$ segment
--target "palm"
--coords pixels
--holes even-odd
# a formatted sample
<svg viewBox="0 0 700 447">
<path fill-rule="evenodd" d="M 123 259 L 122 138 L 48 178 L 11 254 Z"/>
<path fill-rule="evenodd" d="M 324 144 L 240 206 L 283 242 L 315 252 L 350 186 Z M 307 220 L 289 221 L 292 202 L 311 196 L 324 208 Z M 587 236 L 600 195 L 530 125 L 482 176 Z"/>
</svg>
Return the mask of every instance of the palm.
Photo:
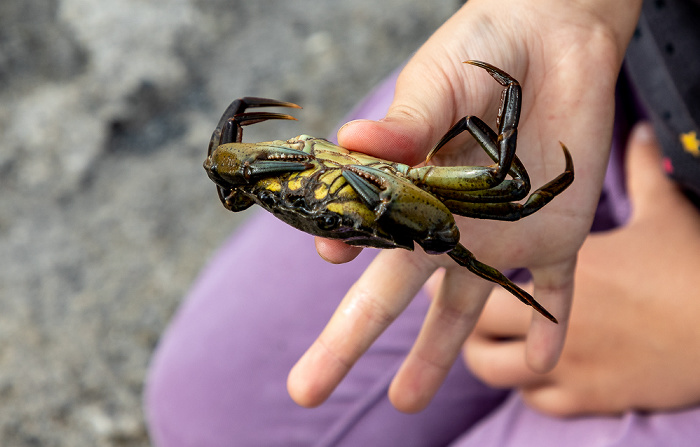
<svg viewBox="0 0 700 447">
<path fill-rule="evenodd" d="M 567 2 L 515 2 L 504 0 L 471 0 L 435 33 L 403 70 L 397 82 L 394 101 L 384 121 L 358 121 L 345 126 L 337 135 L 342 146 L 391 160 L 414 164 L 423 160 L 428 151 L 455 121 L 470 113 L 494 125 L 498 107 L 500 86 L 481 70 L 461 64 L 468 59 L 482 60 L 507 71 L 523 85 L 523 108 L 519 125 L 517 154 L 526 167 L 536 189 L 563 171 L 564 159 L 557 140 L 564 141 L 571 151 L 578 176 L 570 188 L 535 214 L 517 223 L 459 219 L 462 243 L 485 262 L 499 268 L 528 266 L 533 275 L 536 299 L 563 323 L 557 326 L 542 318 L 534 318 L 528 337 L 528 362 L 534 370 L 544 371 L 553 367 L 563 344 L 571 300 L 576 253 L 588 231 L 599 195 L 612 129 L 615 81 L 630 28 L 621 43 L 615 35 L 585 24 L 592 19 Z M 350 367 L 409 302 L 439 265 L 447 269 L 418 338 L 392 385 L 390 396 L 395 406 L 410 411 L 425 407 L 439 386 L 472 329 L 492 287 L 444 256 L 431 256 L 399 250 L 381 252 L 344 299 L 324 331 L 290 375 L 289 388 L 294 400 L 305 405 L 319 404 L 328 395 Z M 481 151 L 468 137 L 440 150 L 434 164 L 457 166 L 489 163 Z M 358 250 L 337 243 L 317 241 L 318 252 L 325 258 L 340 263 L 352 259 Z"/>
<path fill-rule="evenodd" d="M 394 102 L 392 114 L 409 116 L 419 124 L 408 129 L 410 144 L 380 145 L 370 140 L 378 132 L 372 123 L 364 123 L 352 132 L 339 135 L 343 145 L 390 159 L 414 163 L 420 162 L 429 149 L 452 124 L 465 115 L 477 115 L 495 128 L 501 87 L 480 69 L 461 63 L 467 59 L 481 59 L 505 69 L 523 85 L 523 106 L 518 133 L 518 154 L 528 171 L 534 189 L 562 173 L 564 161 L 558 140 L 565 142 L 573 154 L 576 170 L 583 173 L 565 193 L 532 216 L 516 224 L 460 218 L 462 242 L 485 262 L 500 268 L 527 266 L 534 268 L 555 264 L 573 258 L 588 230 L 597 201 L 612 130 L 613 94 L 616 67 L 611 66 L 607 72 L 593 59 L 580 54 L 567 58 L 573 49 L 564 42 L 552 48 L 527 48 L 523 42 L 524 23 L 510 27 L 519 34 L 511 36 L 480 26 L 478 36 L 469 35 L 475 28 L 464 24 L 463 19 L 456 16 L 436 33 L 404 69 L 397 83 L 396 96 L 401 102 Z M 432 162 L 438 165 L 466 165 L 483 164 L 489 160 L 472 139 L 466 136 L 440 150 Z M 459 269 L 446 257 L 439 262 L 445 267 Z M 543 43 L 547 29 L 537 29 Z M 591 88 L 590 79 L 598 79 L 597 88 Z M 469 20 L 479 22 L 479 16 L 468 15 Z M 450 40 L 440 38 L 441 34 L 450 35 Z"/>
</svg>

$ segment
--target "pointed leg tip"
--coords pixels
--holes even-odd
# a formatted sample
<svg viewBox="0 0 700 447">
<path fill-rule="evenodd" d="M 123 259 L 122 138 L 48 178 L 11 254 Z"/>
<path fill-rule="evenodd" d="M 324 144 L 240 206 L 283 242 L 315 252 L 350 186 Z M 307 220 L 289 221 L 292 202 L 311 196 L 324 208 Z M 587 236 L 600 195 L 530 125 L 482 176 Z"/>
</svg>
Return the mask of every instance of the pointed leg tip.
<svg viewBox="0 0 700 447">
<path fill-rule="evenodd" d="M 540 311 L 538 311 L 542 316 L 546 318 L 550 321 L 555 324 L 559 324 L 558 320 L 551 314 L 547 311 L 545 310 L 544 312 Z"/>
<path fill-rule="evenodd" d="M 483 68 L 489 71 L 500 71 L 498 68 L 486 62 L 481 61 L 477 60 L 466 60 L 468 61 L 463 61 L 463 63 L 468 64 L 482 68 Z"/>
<path fill-rule="evenodd" d="M 497 82 L 504 86 L 511 84 L 519 85 L 518 81 L 509 74 L 503 70 L 491 64 L 482 61 L 474 60 L 468 60 L 463 62 L 475 66 L 482 68 L 488 72 Z"/>
<path fill-rule="evenodd" d="M 565 144 L 563 142 L 559 141 L 559 143 L 561 146 L 564 153 L 565 158 L 566 162 L 566 170 L 569 171 L 574 172 L 574 170 L 573 159 L 569 150 Z"/>
<path fill-rule="evenodd" d="M 531 296 L 525 292 L 525 293 L 529 299 L 526 300 L 526 303 L 531 306 L 534 310 L 547 319 L 555 324 L 559 324 L 557 319 L 545 308 L 541 305 Z"/>
</svg>

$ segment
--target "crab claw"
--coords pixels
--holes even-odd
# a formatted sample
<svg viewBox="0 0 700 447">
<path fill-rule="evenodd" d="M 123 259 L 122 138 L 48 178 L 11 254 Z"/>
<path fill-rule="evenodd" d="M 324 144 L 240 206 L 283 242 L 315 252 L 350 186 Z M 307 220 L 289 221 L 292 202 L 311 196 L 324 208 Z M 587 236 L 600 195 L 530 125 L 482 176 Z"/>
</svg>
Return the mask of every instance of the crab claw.
<svg viewBox="0 0 700 447">
<path fill-rule="evenodd" d="M 234 122 L 241 126 L 249 125 L 254 124 L 268 120 L 272 119 L 291 120 L 296 120 L 296 118 L 290 115 L 286 114 L 277 113 L 269 112 L 248 112 L 244 113 L 240 113 L 235 115 L 226 122 Z"/>
<path fill-rule="evenodd" d="M 263 107 L 284 107 L 300 109 L 299 105 L 289 102 L 280 101 L 272 99 L 253 97 L 245 97 L 234 100 L 223 113 L 211 138 L 208 150 L 209 155 L 217 145 L 242 141 L 242 126 L 253 124 L 272 119 L 295 120 L 297 119 L 286 114 L 267 112 L 254 112 L 244 113 L 248 108 Z"/>
<path fill-rule="evenodd" d="M 236 142 L 240 142 L 242 139 L 242 126 L 244 126 L 259 123 L 270 119 L 291 120 L 297 120 L 294 117 L 284 114 L 268 112 L 250 112 L 248 113 L 239 113 L 230 118 L 224 123 L 219 140 L 219 144 L 224 144 Z"/>
<path fill-rule="evenodd" d="M 242 147 L 232 148 L 220 145 L 215 152 L 205 160 L 204 167 L 211 179 L 216 183 L 226 188 L 230 188 L 253 183 L 263 178 L 293 172 L 300 172 L 312 167 L 310 155 L 298 150 L 279 146 L 251 145 Z"/>
<path fill-rule="evenodd" d="M 301 109 L 302 107 L 294 103 L 276 100 L 267 98 L 255 97 L 245 97 L 240 99 L 240 101 L 244 102 L 246 108 L 261 107 L 287 107 Z"/>
</svg>

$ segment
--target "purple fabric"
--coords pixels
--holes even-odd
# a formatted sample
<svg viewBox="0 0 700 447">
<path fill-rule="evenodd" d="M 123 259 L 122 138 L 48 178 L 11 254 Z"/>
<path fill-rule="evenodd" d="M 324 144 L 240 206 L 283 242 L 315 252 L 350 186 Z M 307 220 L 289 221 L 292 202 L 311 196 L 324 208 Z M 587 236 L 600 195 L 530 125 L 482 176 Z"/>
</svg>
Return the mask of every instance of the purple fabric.
<svg viewBox="0 0 700 447">
<path fill-rule="evenodd" d="M 598 417 L 556 418 L 545 416 L 532 410 L 525 405 L 518 395 L 513 394 L 504 404 L 449 447 L 512 447 L 529 446 L 546 447 L 550 446 L 583 447 L 689 447 L 700 445 L 700 409 L 650 414 L 630 412 L 618 417 Z"/>
<path fill-rule="evenodd" d="M 369 350 L 324 405 L 314 409 L 300 408 L 290 400 L 285 387 L 288 371 L 322 329 L 344 294 L 373 258 L 374 250 L 365 250 L 356 261 L 343 265 L 330 265 L 317 256 L 312 238 L 282 223 L 269 214 L 258 212 L 225 244 L 201 274 L 158 345 L 145 386 L 145 410 L 153 443 L 158 447 L 213 446 L 449 446 L 453 447 L 562 446 L 696 446 L 700 433 L 700 410 L 696 408 L 672 413 L 629 413 L 621 417 L 598 417 L 559 419 L 543 416 L 525 406 L 517 394 L 485 387 L 458 361 L 429 408 L 416 415 L 404 415 L 392 408 L 386 396 L 390 381 L 416 337 L 429 304 L 422 292 Z M 630 213 L 624 193 L 621 144 L 626 136 L 626 128 L 618 118 L 613 153 L 593 230 L 604 230 L 622 224 Z M 347 118 L 383 118 L 392 98 L 397 72 L 390 76 Z"/>
<path fill-rule="evenodd" d="M 277 220 L 269 214 L 259 212 L 217 254 L 198 280 L 161 341 L 152 363 L 146 390 L 146 411 L 154 444 L 158 446 L 236 446 L 273 445 L 296 446 L 377 445 L 432 446 L 446 445 L 504 399 L 506 392 L 490 390 L 470 375 L 462 364 L 456 364 L 448 376 L 446 384 L 428 410 L 414 416 L 395 411 L 386 398 L 389 383 L 417 334 L 428 306 L 428 298 L 421 293 L 353 369 L 327 402 L 317 409 L 305 409 L 295 405 L 285 390 L 286 375 L 294 363 L 319 333 L 344 294 L 374 256 L 374 250 L 366 250 L 353 262 L 343 265 L 331 265 L 319 259 L 312 238 Z"/>
</svg>

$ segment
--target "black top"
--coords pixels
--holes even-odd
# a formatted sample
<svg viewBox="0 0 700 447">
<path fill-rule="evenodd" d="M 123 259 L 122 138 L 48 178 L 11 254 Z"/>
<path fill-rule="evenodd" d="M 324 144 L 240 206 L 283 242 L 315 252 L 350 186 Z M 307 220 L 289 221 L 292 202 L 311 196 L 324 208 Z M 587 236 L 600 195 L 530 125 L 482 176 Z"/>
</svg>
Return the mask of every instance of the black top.
<svg viewBox="0 0 700 447">
<path fill-rule="evenodd" d="M 645 0 L 640 20 L 627 52 L 626 61 L 627 73 L 637 93 L 647 110 L 663 149 L 665 167 L 669 175 L 699 203 L 700 191 L 700 0 Z"/>
</svg>

